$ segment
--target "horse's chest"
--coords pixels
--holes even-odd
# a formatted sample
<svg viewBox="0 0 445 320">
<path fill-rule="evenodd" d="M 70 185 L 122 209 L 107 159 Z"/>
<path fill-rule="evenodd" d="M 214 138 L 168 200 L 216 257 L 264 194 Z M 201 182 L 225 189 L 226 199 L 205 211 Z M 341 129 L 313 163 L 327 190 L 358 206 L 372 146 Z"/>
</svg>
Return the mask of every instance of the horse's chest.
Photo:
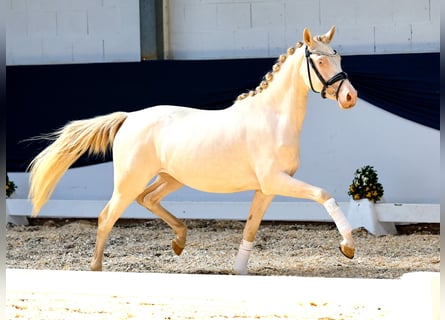
<svg viewBox="0 0 445 320">
<path fill-rule="evenodd" d="M 295 173 L 299 165 L 300 150 L 299 139 L 299 132 L 295 127 L 285 121 L 284 123 L 278 123 L 270 132 L 270 139 L 264 139 L 263 142 L 267 140 L 266 146 L 267 144 L 269 149 L 267 153 L 269 157 L 268 161 L 269 161 L 272 170 L 282 171 L 291 174 Z"/>
</svg>

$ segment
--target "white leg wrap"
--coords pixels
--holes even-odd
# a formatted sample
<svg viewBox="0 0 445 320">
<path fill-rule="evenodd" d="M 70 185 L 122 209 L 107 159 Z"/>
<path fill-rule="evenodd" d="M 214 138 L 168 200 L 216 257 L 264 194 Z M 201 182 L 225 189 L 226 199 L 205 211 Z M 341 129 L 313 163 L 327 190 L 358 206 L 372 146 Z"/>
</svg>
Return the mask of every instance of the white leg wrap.
<svg viewBox="0 0 445 320">
<path fill-rule="evenodd" d="M 341 235 L 345 238 L 349 240 L 351 237 L 351 233 L 352 229 L 348 221 L 343 213 L 341 209 L 336 202 L 334 198 L 330 198 L 323 204 L 325 208 L 329 214 L 333 219 Z"/>
<path fill-rule="evenodd" d="M 251 252 L 253 248 L 253 242 L 250 242 L 243 239 L 240 245 L 238 253 L 236 257 L 235 263 L 234 266 L 234 272 L 237 274 L 242 275 L 246 275 L 248 274 L 248 270 L 247 266 L 249 257 Z"/>
</svg>

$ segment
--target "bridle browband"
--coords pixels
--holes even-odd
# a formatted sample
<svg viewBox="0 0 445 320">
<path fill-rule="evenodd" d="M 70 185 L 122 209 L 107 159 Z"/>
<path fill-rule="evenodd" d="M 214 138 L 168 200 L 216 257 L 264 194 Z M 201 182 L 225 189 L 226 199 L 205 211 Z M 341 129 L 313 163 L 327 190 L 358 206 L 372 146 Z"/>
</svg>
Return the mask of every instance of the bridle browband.
<svg viewBox="0 0 445 320">
<path fill-rule="evenodd" d="M 318 70 L 315 64 L 311 58 L 311 54 L 316 53 L 309 50 L 308 45 L 305 48 L 305 54 L 307 63 L 307 67 L 308 77 L 311 88 L 313 92 L 321 94 L 322 98 L 326 99 L 326 89 L 330 86 L 339 81 L 341 81 L 337 88 L 336 93 L 336 98 L 338 101 L 338 95 L 340 88 L 345 80 L 349 78 L 346 72 L 342 71 L 336 74 L 327 81 L 325 81 L 323 77 Z M 311 66 L 320 81 L 323 85 L 323 89 L 319 92 L 315 90 L 313 86 L 311 77 L 310 66 Z M 319 54 L 329 56 L 334 56 L 338 53 L 334 50 L 334 54 L 322 53 L 317 53 Z"/>
</svg>

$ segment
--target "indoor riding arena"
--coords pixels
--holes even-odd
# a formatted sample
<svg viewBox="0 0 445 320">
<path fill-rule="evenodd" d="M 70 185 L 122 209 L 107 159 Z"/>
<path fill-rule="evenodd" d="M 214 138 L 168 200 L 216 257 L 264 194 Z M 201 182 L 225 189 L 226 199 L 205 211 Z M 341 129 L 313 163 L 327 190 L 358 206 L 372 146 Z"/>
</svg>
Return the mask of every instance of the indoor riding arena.
<svg viewBox="0 0 445 320">
<path fill-rule="evenodd" d="M 265 0 L 228 1 L 224 0 L 55 1 L 8 1 L 6 8 L 6 186 L 5 319 L 85 320 L 94 319 L 196 319 L 301 319 L 305 320 L 440 319 L 440 127 L 439 50 L 440 21 L 439 0 L 377 1 L 369 2 Z"/>
</svg>

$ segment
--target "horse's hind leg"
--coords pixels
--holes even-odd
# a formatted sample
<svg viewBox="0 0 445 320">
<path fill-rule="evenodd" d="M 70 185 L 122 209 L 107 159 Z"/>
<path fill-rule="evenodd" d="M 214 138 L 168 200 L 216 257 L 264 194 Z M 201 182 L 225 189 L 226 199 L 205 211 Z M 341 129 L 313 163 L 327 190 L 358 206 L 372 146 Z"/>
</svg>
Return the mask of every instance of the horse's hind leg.
<svg viewBox="0 0 445 320">
<path fill-rule="evenodd" d="M 183 186 L 182 184 L 168 174 L 160 173 L 156 180 L 137 197 L 137 202 L 159 217 L 172 228 L 176 236 L 172 241 L 172 248 L 176 255 L 181 255 L 186 243 L 187 229 L 186 225 L 163 207 L 160 202 L 163 198 L 172 192 L 177 190 Z"/>
<path fill-rule="evenodd" d="M 113 196 L 107 204 L 100 214 L 98 218 L 98 225 L 95 248 L 93 257 L 89 268 L 93 271 L 102 271 L 102 263 L 104 250 L 107 238 L 116 221 L 117 221 L 125 209 L 131 202 L 134 199 L 123 199 L 119 196 Z"/>
<path fill-rule="evenodd" d="M 114 225 L 124 211 L 144 188 L 151 177 L 147 175 L 141 175 L 140 172 L 131 172 L 122 176 L 115 171 L 115 184 L 113 193 L 111 198 L 98 217 L 98 224 L 96 242 L 94 253 L 90 266 L 92 271 L 102 271 L 102 265 L 104 250 L 108 236 Z"/>
</svg>

